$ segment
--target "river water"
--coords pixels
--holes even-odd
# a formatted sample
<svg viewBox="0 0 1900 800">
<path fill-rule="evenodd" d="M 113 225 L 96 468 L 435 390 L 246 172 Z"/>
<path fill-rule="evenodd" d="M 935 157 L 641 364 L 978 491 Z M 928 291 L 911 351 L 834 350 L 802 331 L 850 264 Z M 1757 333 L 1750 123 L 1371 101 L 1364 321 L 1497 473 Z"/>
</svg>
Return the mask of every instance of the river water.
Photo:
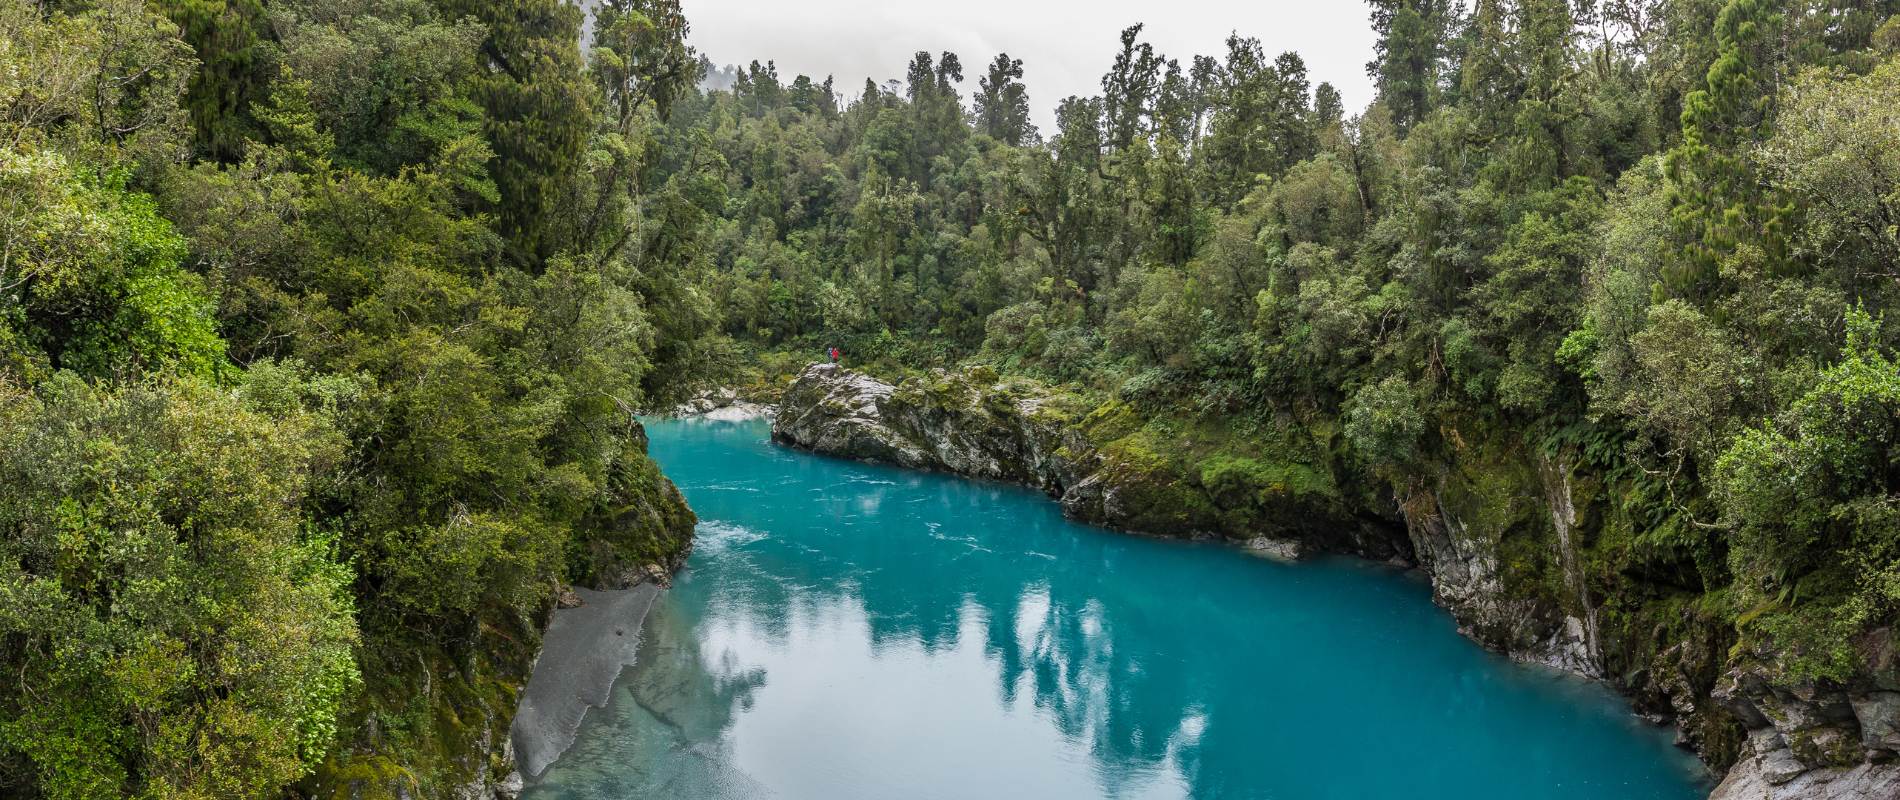
<svg viewBox="0 0 1900 800">
<path fill-rule="evenodd" d="M 650 425 L 651 451 L 703 519 L 689 568 L 648 614 L 638 661 L 616 681 L 608 708 L 590 713 L 574 746 L 530 789 L 526 800 L 714 799 L 865 800 L 948 798 L 1382 798 L 1687 800 L 1707 793 L 1699 766 L 1601 686 L 1505 662 L 1462 638 L 1416 576 L 1344 559 L 1283 565 L 1221 546 L 1146 539 L 1069 524 L 1052 501 L 1027 490 L 821 458 L 769 445 L 765 422 L 659 421 Z"/>
</svg>

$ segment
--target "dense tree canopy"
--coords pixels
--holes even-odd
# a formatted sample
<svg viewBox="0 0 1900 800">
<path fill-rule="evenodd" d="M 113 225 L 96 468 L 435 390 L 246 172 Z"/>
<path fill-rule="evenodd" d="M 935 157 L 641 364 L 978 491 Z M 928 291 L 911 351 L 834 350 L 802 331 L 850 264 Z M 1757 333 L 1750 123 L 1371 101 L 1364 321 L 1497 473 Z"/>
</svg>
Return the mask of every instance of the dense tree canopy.
<svg viewBox="0 0 1900 800">
<path fill-rule="evenodd" d="M 364 764 L 401 763 L 396 790 L 438 795 L 456 778 L 430 749 L 456 708 L 412 715 L 418 684 L 450 665 L 473 692 L 486 685 L 482 631 L 516 625 L 547 606 L 560 583 L 676 559 L 683 546 L 632 512 L 669 503 L 631 414 L 663 399 L 697 350 L 704 311 L 670 278 L 682 253 L 638 234 L 671 212 L 648 186 L 654 128 L 698 73 L 676 2 L 609 2 L 596 21 L 593 59 L 582 61 L 581 11 L 563 2 L 434 3 L 424 0 L 8 3 L 0 19 L 0 673 L 0 795 L 30 798 L 263 798 L 321 785 Z"/>
<path fill-rule="evenodd" d="M 1236 33 L 1216 55 L 1163 54 L 1133 25 L 1121 34 L 1098 96 L 1061 98 L 1050 131 L 1032 124 L 1023 61 L 998 53 L 968 75 L 959 53 L 917 52 L 893 81 L 846 88 L 757 62 L 716 72 L 684 43 L 689 25 L 676 0 L 605 0 L 591 17 L 562 0 L 0 0 L 0 794 L 28 798 L 266 798 L 376 775 L 409 796 L 447 796 L 450 771 L 436 737 L 460 720 L 416 699 L 445 675 L 485 688 L 481 647 L 529 624 L 562 584 L 677 558 L 685 547 L 655 527 L 680 522 L 631 415 L 730 374 L 746 352 L 842 347 L 851 360 L 907 367 L 971 360 L 1064 386 L 1122 411 L 1299 446 L 1381 507 L 1409 503 L 1506 447 L 1610 488 L 1619 526 L 1597 578 L 1642 574 L 1659 595 L 1706 610 L 1789 680 L 1852 677 L 1855 636 L 1900 620 L 1895 303 L 1900 267 L 1900 3 L 1893 0 L 1375 0 L 1377 102 L 1354 110 L 1300 58 Z"/>
</svg>

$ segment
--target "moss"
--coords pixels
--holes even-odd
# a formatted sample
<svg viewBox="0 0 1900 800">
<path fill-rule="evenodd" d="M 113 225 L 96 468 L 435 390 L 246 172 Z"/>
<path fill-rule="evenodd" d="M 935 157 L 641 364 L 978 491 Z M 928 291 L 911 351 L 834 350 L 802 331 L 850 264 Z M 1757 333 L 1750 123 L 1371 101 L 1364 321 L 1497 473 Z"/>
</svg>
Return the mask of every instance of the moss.
<svg viewBox="0 0 1900 800">
<path fill-rule="evenodd" d="M 1037 403 L 1028 416 L 1030 421 L 1053 427 L 1068 428 L 1075 427 L 1094 410 L 1095 406 L 1081 396 L 1065 392 L 1039 393 Z"/>
<path fill-rule="evenodd" d="M 1327 453 L 1298 427 L 1262 424 L 1239 428 L 1230 420 L 1219 417 L 1179 416 L 1144 417 L 1136 408 L 1118 400 L 1096 406 L 1075 423 L 1105 459 L 1100 475 L 1116 490 L 1125 510 L 1137 509 L 1137 503 L 1166 504 L 1166 509 L 1133 511 L 1139 519 L 1125 522 L 1148 531 L 1177 534 L 1216 533 L 1235 539 L 1261 535 L 1330 537 L 1359 526 L 1351 503 L 1346 502 Z"/>
<path fill-rule="evenodd" d="M 1598 602 L 1599 637 L 1607 672 L 1633 694 L 1639 709 L 1674 716 L 1681 698 L 1665 698 L 1663 690 L 1690 692 L 1694 710 L 1677 721 L 1689 740 L 1717 772 L 1726 769 L 1741 754 L 1746 732 L 1731 712 L 1709 698 L 1737 643 L 1734 602 L 1726 589 L 1702 591 L 1692 563 L 1686 572 L 1675 568 L 1670 560 L 1656 561 L 1656 551 L 1644 545 L 1646 521 L 1654 519 L 1628 500 L 1637 491 L 1630 476 L 1602 479 L 1585 471 L 1572 484 L 1590 488 L 1573 494 L 1581 516 L 1588 509 L 1589 521 L 1579 528 L 1588 534 L 1588 545 L 1582 553 L 1593 596 Z"/>
<path fill-rule="evenodd" d="M 1459 521 L 1468 546 L 1476 546 L 1495 557 L 1506 599 L 1528 602 L 1550 610 L 1576 604 L 1564 576 L 1543 478 L 1527 447 L 1519 437 L 1494 425 L 1472 424 L 1464 427 L 1446 426 L 1444 439 L 1458 444 L 1439 484 L 1439 499 L 1446 512 Z"/>
<path fill-rule="evenodd" d="M 1234 534 L 1293 531 L 1303 527 L 1314 509 L 1326 509 L 1328 517 L 1336 516 L 1341 503 L 1337 488 L 1329 474 L 1302 463 L 1252 458 L 1225 453 L 1217 453 L 1198 462 L 1198 483 L 1223 512 L 1225 527 Z"/>
<path fill-rule="evenodd" d="M 1182 474 L 1162 451 L 1163 441 L 1156 438 L 1153 431 L 1143 429 L 1100 447 L 1103 463 L 1099 474 L 1118 496 L 1117 506 L 1128 513 L 1114 523 L 1145 532 L 1180 536 L 1219 531 L 1219 519 L 1214 505 L 1204 494 L 1184 480 Z"/>
<path fill-rule="evenodd" d="M 1267 503 L 1271 498 L 1286 496 L 1335 498 L 1338 492 L 1327 475 L 1303 464 L 1265 461 L 1220 453 L 1200 463 L 1200 475 L 1203 485 L 1218 496 L 1232 492 L 1250 492 L 1256 502 Z"/>
<path fill-rule="evenodd" d="M 1159 444 L 1148 430 L 1144 429 L 1105 444 L 1102 449 L 1116 472 L 1131 475 L 1160 472 L 1168 468 L 1168 459 L 1159 452 Z"/>
<path fill-rule="evenodd" d="M 1129 436 L 1144 426 L 1144 421 L 1130 405 L 1117 400 L 1112 400 L 1091 411 L 1081 422 L 1081 431 L 1090 440 L 1099 444 L 1104 444 Z"/>
<path fill-rule="evenodd" d="M 966 413 L 980 409 L 984 399 L 983 394 L 960 375 L 946 372 L 936 372 L 899 381 L 894 384 L 890 402 L 896 405 L 929 411 L 957 413 Z"/>
<path fill-rule="evenodd" d="M 1798 731 L 1788 736 L 1790 748 L 1802 764 L 1817 765 L 1849 766 L 1860 762 L 1862 753 L 1858 739 L 1844 735 L 1839 730 L 1824 729 L 1819 731 L 1811 730 Z"/>
<path fill-rule="evenodd" d="M 1862 668 L 1861 655 L 1854 646 L 1853 635 L 1860 622 L 1856 613 L 1865 613 L 1849 607 L 1850 600 L 1837 593 L 1804 599 L 1801 594 L 1808 581 L 1805 577 L 1786 598 L 1775 601 L 1766 611 L 1755 609 L 1736 625 L 1741 635 L 1735 650 L 1740 655 L 1757 651 L 1774 653 L 1768 674 L 1776 685 L 1793 686 L 1825 681 L 1839 684 L 1851 681 Z M 1838 567 L 1821 572 L 1844 573 L 1846 568 Z"/>
<path fill-rule="evenodd" d="M 997 419 L 1013 420 L 1020 416 L 1020 410 L 1018 406 L 1019 399 L 1014 393 L 1007 391 L 991 391 L 978 394 L 982 409 Z"/>
<path fill-rule="evenodd" d="M 528 678 L 539 643 L 539 624 L 510 611 L 490 608 L 464 637 L 447 637 L 404 630 L 382 630 L 366 644 L 366 652 L 382 654 L 365 664 L 366 687 L 342 725 L 350 736 L 300 788 L 304 796 L 324 800 L 368 800 L 453 797 L 458 788 L 483 779 L 498 780 L 509 766 L 497 762 L 500 743 L 505 741 L 519 695 Z"/>
<path fill-rule="evenodd" d="M 415 774 L 393 758 L 379 755 L 362 755 L 339 758 L 334 755 L 319 772 L 323 777 L 320 790 L 311 797 L 364 800 L 396 800 L 417 795 L 422 792 L 422 784 Z"/>
</svg>

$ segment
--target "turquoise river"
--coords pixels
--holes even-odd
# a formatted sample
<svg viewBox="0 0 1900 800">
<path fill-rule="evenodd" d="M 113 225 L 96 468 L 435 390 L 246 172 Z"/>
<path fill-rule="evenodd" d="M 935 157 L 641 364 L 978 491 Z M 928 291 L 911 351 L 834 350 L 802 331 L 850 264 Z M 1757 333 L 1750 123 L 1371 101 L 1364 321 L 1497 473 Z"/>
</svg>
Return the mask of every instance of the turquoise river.
<svg viewBox="0 0 1900 800">
<path fill-rule="evenodd" d="M 1508 663 L 1461 637 L 1418 576 L 1346 559 L 1284 565 L 1227 547 L 1116 534 L 1066 522 L 1055 504 L 1032 491 L 823 458 L 771 446 L 764 422 L 657 421 L 649 426 L 653 453 L 702 518 L 689 567 L 647 615 L 639 661 L 617 679 L 608 708 L 589 713 L 575 745 L 530 789 L 525 800 L 780 798 L 788 800 L 922 800 L 934 798 L 1381 798 L 1687 800 L 1707 793 L 1701 768 L 1602 686 Z"/>
</svg>

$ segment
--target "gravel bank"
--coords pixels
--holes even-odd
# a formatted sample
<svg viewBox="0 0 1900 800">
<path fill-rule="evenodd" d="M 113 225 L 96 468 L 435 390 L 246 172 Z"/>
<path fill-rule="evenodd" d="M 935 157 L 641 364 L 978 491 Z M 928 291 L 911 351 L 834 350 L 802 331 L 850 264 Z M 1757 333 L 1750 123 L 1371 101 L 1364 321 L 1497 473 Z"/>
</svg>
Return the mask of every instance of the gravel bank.
<svg viewBox="0 0 1900 800">
<path fill-rule="evenodd" d="M 543 649 L 534 666 L 511 729 L 511 738 L 520 772 L 530 780 L 537 778 L 572 744 L 583 717 L 591 709 L 605 707 L 615 679 L 637 656 L 643 623 L 661 588 L 645 583 L 628 590 L 604 592 L 574 589 L 584 602 L 580 607 L 556 610 L 545 636 Z"/>
</svg>

